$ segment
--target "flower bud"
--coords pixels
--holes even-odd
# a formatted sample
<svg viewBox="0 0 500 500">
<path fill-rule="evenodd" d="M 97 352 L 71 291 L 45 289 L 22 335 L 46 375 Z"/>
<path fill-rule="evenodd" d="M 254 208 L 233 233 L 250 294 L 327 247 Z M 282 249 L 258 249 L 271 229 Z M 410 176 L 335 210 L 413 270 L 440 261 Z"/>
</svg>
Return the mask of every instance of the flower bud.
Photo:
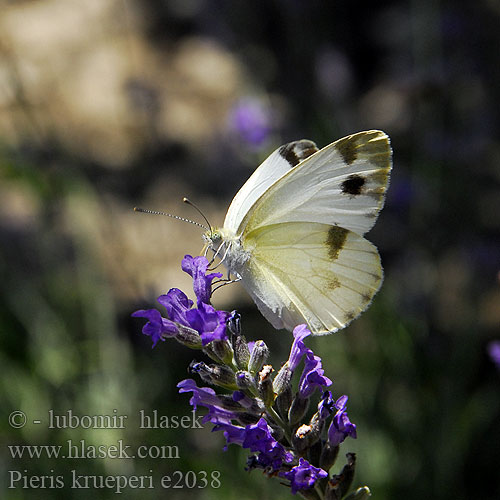
<svg viewBox="0 0 500 500">
<path fill-rule="evenodd" d="M 259 394 L 265 405 L 269 407 L 273 405 L 275 399 L 275 395 L 273 389 L 273 383 L 270 377 L 273 370 L 272 365 L 265 365 L 259 373 L 258 382 L 258 388 Z"/>
<path fill-rule="evenodd" d="M 324 470 L 328 472 L 333 465 L 334 465 L 338 455 L 339 450 L 339 446 L 332 446 L 326 441 L 323 446 L 319 462 L 319 466 Z"/>
<path fill-rule="evenodd" d="M 235 378 L 238 388 L 245 392 L 249 392 L 252 393 L 255 389 L 255 383 L 252 376 L 249 372 L 241 370 L 236 373 Z"/>
<path fill-rule="evenodd" d="M 269 355 L 269 351 L 267 345 L 261 340 L 256 341 L 253 349 L 250 355 L 250 359 L 248 363 L 248 368 L 249 372 L 254 374 L 260 371 L 263 365 L 267 359 Z"/>
<path fill-rule="evenodd" d="M 346 497 L 345 496 L 345 500 L 367 500 L 370 496 L 371 498 L 371 493 L 368 487 L 364 486 L 357 489 L 357 490 Z"/>
<path fill-rule="evenodd" d="M 291 406 L 289 411 L 288 416 L 289 421 L 292 426 L 298 423 L 302 418 L 306 412 L 309 406 L 309 398 L 302 398 L 297 395 L 294 399 Z"/>
<path fill-rule="evenodd" d="M 212 383 L 211 375 L 211 371 L 206 363 L 193 360 L 189 365 L 188 369 L 188 373 L 193 374 L 198 374 L 203 381 L 207 383 Z"/>
<path fill-rule="evenodd" d="M 282 394 L 285 390 L 291 389 L 291 380 L 293 373 L 289 368 L 288 362 L 286 362 L 280 369 L 274 379 L 273 384 L 274 391 L 278 396 Z"/>
<path fill-rule="evenodd" d="M 233 352 L 232 348 L 230 344 L 227 340 L 215 340 L 209 343 L 210 347 L 211 346 L 213 353 L 217 356 L 218 360 L 227 365 L 231 364 L 233 357 Z"/>
<path fill-rule="evenodd" d="M 271 426 L 272 428 L 272 435 L 275 440 L 279 442 L 283 439 L 285 435 L 284 431 L 281 427 L 277 426 Z"/>
<path fill-rule="evenodd" d="M 197 373 L 205 382 L 215 384 L 225 388 L 234 389 L 236 388 L 236 384 L 234 372 L 229 368 L 222 365 L 207 365 L 203 362 L 191 361 L 189 368 L 190 373 Z"/>
<path fill-rule="evenodd" d="M 293 444 L 298 453 L 302 455 L 312 446 L 318 441 L 319 437 L 319 433 L 309 425 L 303 424 L 296 431 L 292 438 Z"/>
<path fill-rule="evenodd" d="M 225 366 L 221 365 L 210 365 L 211 373 L 211 378 L 213 383 L 222 387 L 234 390 L 237 386 L 236 385 L 235 375 L 233 371 L 229 368 Z"/>
<path fill-rule="evenodd" d="M 260 416 L 252 413 L 246 412 L 242 412 L 244 413 L 238 414 L 237 420 L 243 425 L 255 424 L 259 420 Z"/>
<path fill-rule="evenodd" d="M 335 500 L 343 498 L 349 489 L 352 483 L 354 477 L 356 457 L 354 453 L 346 453 L 347 463 L 343 468 L 339 475 L 333 475 L 329 483 L 326 491 L 325 500 Z"/>
<path fill-rule="evenodd" d="M 318 438 L 318 439 L 315 443 L 310 446 L 308 450 L 307 459 L 310 464 L 318 464 L 322 450 L 322 440 Z"/>
<path fill-rule="evenodd" d="M 320 413 L 321 412 L 316 412 L 311 418 L 309 423 L 312 427 L 317 428 L 319 433 L 321 433 L 325 425 L 325 420 L 321 418 Z"/>
<path fill-rule="evenodd" d="M 233 336 L 233 347 L 235 360 L 238 367 L 243 370 L 247 370 L 250 358 L 250 352 L 245 338 L 243 335 Z"/>
<path fill-rule="evenodd" d="M 287 421 L 288 419 L 288 414 L 293 398 L 293 393 L 290 384 L 281 394 L 276 397 L 276 405 L 279 413 L 282 418 Z M 274 390 L 276 385 L 273 384 Z"/>
<path fill-rule="evenodd" d="M 234 391 L 232 397 L 233 400 L 237 402 L 243 408 L 245 408 L 248 412 L 256 414 L 261 414 L 265 411 L 265 407 L 263 401 L 259 398 L 249 396 L 242 391 Z"/>
<path fill-rule="evenodd" d="M 197 331 L 189 327 L 177 323 L 178 332 L 175 338 L 178 342 L 190 348 L 198 349 L 202 348 L 202 341 L 201 337 Z"/>
<path fill-rule="evenodd" d="M 226 395 L 217 395 L 221 402 L 221 405 L 224 409 L 229 410 L 235 412 L 239 412 L 246 411 L 246 409 L 242 407 L 239 403 L 232 398 L 232 396 Z"/>
<path fill-rule="evenodd" d="M 241 315 L 235 310 L 233 310 L 228 318 L 226 322 L 227 327 L 231 334 L 235 336 L 235 337 L 239 337 L 241 334 Z"/>
</svg>

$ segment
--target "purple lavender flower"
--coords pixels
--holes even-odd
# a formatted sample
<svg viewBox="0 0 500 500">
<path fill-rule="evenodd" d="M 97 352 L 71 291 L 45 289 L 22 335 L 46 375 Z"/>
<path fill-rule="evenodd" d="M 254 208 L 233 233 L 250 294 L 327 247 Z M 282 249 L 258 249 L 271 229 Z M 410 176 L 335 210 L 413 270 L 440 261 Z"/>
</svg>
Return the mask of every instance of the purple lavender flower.
<svg viewBox="0 0 500 500">
<path fill-rule="evenodd" d="M 275 470 L 279 469 L 284 462 L 289 462 L 293 459 L 293 455 L 285 450 L 283 446 L 276 441 L 272 435 L 272 430 L 264 418 L 262 418 L 255 424 L 250 424 L 245 427 L 245 436 L 242 445 L 243 448 L 249 448 L 251 452 L 260 452 L 256 462 L 262 467 L 266 467 L 270 466 Z"/>
<path fill-rule="evenodd" d="M 289 369 L 293 372 L 297 367 L 301 360 L 303 355 L 307 352 L 311 352 L 310 349 L 305 346 L 303 339 L 311 334 L 306 325 L 302 324 L 294 328 L 293 332 L 294 340 L 292 344 L 290 354 L 288 359 L 288 363 Z"/>
<path fill-rule="evenodd" d="M 213 306 L 203 303 L 201 303 L 197 309 L 192 309 L 187 312 L 188 325 L 199 333 L 202 339 L 202 344 L 205 345 L 214 340 L 223 340 L 227 338 L 226 331 L 226 320 L 229 316 L 229 312 L 216 310 Z"/>
<path fill-rule="evenodd" d="M 356 430 L 356 425 L 350 422 L 349 418 L 346 412 L 346 405 L 348 398 L 345 394 L 337 400 L 335 404 L 337 411 L 328 430 L 328 440 L 331 446 L 337 446 L 344 441 L 347 436 L 349 436 L 355 439 L 357 437 Z"/>
<path fill-rule="evenodd" d="M 242 139 L 250 145 L 258 147 L 262 145 L 268 137 L 271 129 L 271 117 L 268 109 L 263 104 L 261 100 L 250 97 L 246 97 L 239 100 L 233 108 L 230 115 L 230 125 Z"/>
<path fill-rule="evenodd" d="M 268 451 L 264 452 L 260 452 L 256 460 L 256 465 L 265 469 L 270 467 L 274 472 L 280 469 L 284 463 L 288 463 L 292 462 L 294 458 L 293 454 L 285 449 L 282 445 L 277 442 L 275 442 L 273 446 Z"/>
<path fill-rule="evenodd" d="M 295 466 L 288 472 L 281 472 L 280 476 L 284 477 L 290 481 L 292 494 L 296 494 L 300 490 L 312 488 L 317 480 L 328 476 L 327 472 L 319 468 L 312 466 L 308 461 L 303 458 L 299 458 L 299 465 Z"/>
<path fill-rule="evenodd" d="M 223 430 L 223 434 L 226 440 L 226 444 L 223 449 L 227 451 L 229 444 L 233 443 L 241 446 L 243 442 L 245 435 L 245 428 L 240 426 L 234 425 L 229 422 L 220 422 L 212 428 L 212 432 Z"/>
<path fill-rule="evenodd" d="M 148 322 L 143 328 L 143 333 L 152 337 L 154 347 L 160 338 L 164 341 L 164 337 L 172 337 L 179 333 L 179 326 L 185 326 L 198 332 L 201 337 L 203 346 L 214 340 L 223 340 L 227 338 L 226 331 L 226 321 L 231 313 L 217 310 L 209 304 L 212 282 L 215 277 L 222 277 L 221 273 L 206 274 L 208 262 L 205 257 L 193 257 L 187 254 L 182 261 L 182 269 L 193 277 L 193 288 L 198 301 L 197 308 L 193 308 L 194 303 L 179 289 L 173 288 L 166 294 L 159 296 L 158 301 L 167 311 L 167 318 L 163 318 L 157 310 L 153 309 L 136 311 L 131 316 L 147 318 Z"/>
<path fill-rule="evenodd" d="M 198 387 L 195 381 L 191 379 L 186 379 L 178 383 L 179 393 L 192 392 L 193 396 L 190 398 L 190 403 L 196 411 L 199 404 L 200 405 L 208 408 L 208 413 L 204 417 L 202 421 L 203 423 L 210 422 L 219 425 L 231 424 L 231 420 L 238 418 L 238 413 L 223 408 L 223 404 L 213 389 L 206 387 Z"/>
<path fill-rule="evenodd" d="M 132 317 L 140 317 L 145 318 L 149 321 L 143 326 L 142 333 L 151 337 L 153 342 L 153 346 L 154 348 L 159 340 L 165 341 L 165 337 L 174 337 L 178 332 L 177 326 L 173 321 L 163 318 L 158 310 L 154 309 L 149 309 L 147 310 L 139 310 L 132 313 Z"/>
<path fill-rule="evenodd" d="M 215 424 L 212 431 L 222 430 L 226 440 L 225 451 L 228 444 L 233 443 L 249 449 L 253 452 L 260 452 L 255 463 L 264 468 L 270 466 L 277 471 L 284 462 L 289 462 L 293 460 L 293 454 L 289 452 L 272 437 L 272 430 L 263 417 L 255 424 L 250 424 L 245 427 L 233 424 L 231 420 L 237 420 L 239 414 L 221 407 L 221 402 L 213 389 L 205 387 L 199 388 L 194 380 L 186 379 L 178 384 L 179 392 L 193 392 L 190 404 L 196 409 L 198 404 L 208 408 L 208 414 L 202 419 L 203 423 L 210 422 Z M 232 400 L 241 401 L 245 399 L 240 391 L 236 391 Z"/>
<path fill-rule="evenodd" d="M 158 303 L 164 307 L 167 311 L 169 318 L 173 321 L 186 326 L 188 325 L 187 312 L 193 307 L 193 302 L 180 290 L 176 288 L 171 288 L 168 293 L 162 295 L 157 299 Z"/>
<path fill-rule="evenodd" d="M 243 444 L 242 443 L 243 448 L 249 448 L 253 452 L 261 451 L 262 452 L 270 451 L 276 442 L 272 435 L 272 431 L 264 418 L 261 418 L 257 423 L 246 427 L 245 438 Z"/>
<path fill-rule="evenodd" d="M 253 461 L 253 467 L 267 468 L 270 467 L 274 470 L 279 470 L 283 463 L 290 463 L 294 458 L 292 453 L 288 451 L 272 437 L 270 428 L 263 417 L 255 424 L 251 424 L 244 427 L 227 422 L 219 422 L 213 429 L 213 431 L 223 430 L 224 437 L 226 438 L 226 445 L 223 450 L 227 450 L 227 446 L 232 443 L 250 449 L 250 451 L 258 454 Z"/>
<path fill-rule="evenodd" d="M 492 341 L 488 344 L 488 353 L 491 359 L 498 369 L 500 370 L 500 341 L 496 340 Z"/>
<path fill-rule="evenodd" d="M 193 394 L 189 402 L 193 407 L 196 412 L 198 405 L 206 406 L 215 405 L 219 405 L 220 401 L 215 392 L 212 388 L 204 387 L 198 387 L 196 383 L 193 379 L 185 379 L 178 383 L 177 386 L 179 389 L 179 393 L 192 392 Z"/>
<path fill-rule="evenodd" d="M 314 355 L 312 351 L 308 350 L 306 353 L 305 363 L 299 384 L 299 396 L 304 399 L 310 397 L 317 388 L 321 390 L 331 385 L 332 381 L 324 375 L 324 371 L 322 367 L 322 362 L 319 356 Z"/>
<path fill-rule="evenodd" d="M 318 404 L 318 413 L 321 420 L 325 420 L 332 414 L 335 407 L 335 402 L 332 395 L 331 391 L 325 391 L 322 398 Z"/>
<path fill-rule="evenodd" d="M 181 266 L 182 270 L 189 274 L 193 279 L 193 288 L 198 301 L 198 305 L 201 303 L 210 304 L 211 287 L 213 279 L 222 277 L 222 273 L 216 273 L 206 274 L 209 263 L 207 259 L 201 256 L 193 257 L 190 255 L 186 255 L 182 261 Z"/>
</svg>

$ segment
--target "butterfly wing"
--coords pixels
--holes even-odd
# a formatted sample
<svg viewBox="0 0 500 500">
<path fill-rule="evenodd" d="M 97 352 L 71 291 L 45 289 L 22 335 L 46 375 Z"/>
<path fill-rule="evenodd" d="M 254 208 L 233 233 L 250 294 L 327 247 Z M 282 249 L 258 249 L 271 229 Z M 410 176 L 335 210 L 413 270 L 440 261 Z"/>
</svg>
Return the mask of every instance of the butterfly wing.
<svg viewBox="0 0 500 500">
<path fill-rule="evenodd" d="M 367 232 L 374 224 L 379 212 L 383 206 L 391 168 L 391 150 L 388 136 L 382 131 L 372 130 L 351 135 L 337 141 L 307 157 L 296 166 L 280 177 L 259 196 L 247 210 L 239 225 L 237 234 L 242 234 L 267 225 L 286 222 L 315 222 L 337 225 L 361 235 Z"/>
<path fill-rule="evenodd" d="M 312 154 L 318 151 L 318 149 L 314 142 L 307 140 L 301 140 L 292 142 L 282 146 L 274 151 L 254 172 L 234 197 L 228 210 L 224 223 L 224 227 L 236 232 L 244 217 L 261 195 L 273 184 L 280 178 L 303 160 Z"/>
<path fill-rule="evenodd" d="M 251 249 L 251 256 L 238 271 L 243 280 L 243 284 L 253 298 L 263 315 L 277 328 L 293 329 L 298 324 L 307 323 L 313 334 L 319 335 L 334 332 L 345 326 L 365 309 L 380 286 L 382 279 L 382 270 L 378 253 L 374 245 L 355 233 L 341 227 L 318 223 L 290 222 L 263 226 L 245 235 L 245 248 Z"/>
<path fill-rule="evenodd" d="M 305 153 L 293 167 L 283 161 L 284 155 L 278 150 L 262 165 L 242 188 L 231 204 L 224 226 L 227 235 L 233 235 L 239 243 L 228 247 L 227 262 L 229 268 L 240 276 L 244 285 L 265 317 L 277 328 L 293 329 L 297 324 L 306 322 L 314 334 L 330 333 L 344 327 L 366 308 L 381 285 L 383 273 L 377 248 L 361 236 L 372 227 L 383 205 L 391 168 L 391 150 L 388 136 L 383 132 L 374 130 L 351 135 L 335 142 L 319 151 L 303 146 Z M 298 145 L 305 145 L 305 141 L 298 141 Z"/>
</svg>

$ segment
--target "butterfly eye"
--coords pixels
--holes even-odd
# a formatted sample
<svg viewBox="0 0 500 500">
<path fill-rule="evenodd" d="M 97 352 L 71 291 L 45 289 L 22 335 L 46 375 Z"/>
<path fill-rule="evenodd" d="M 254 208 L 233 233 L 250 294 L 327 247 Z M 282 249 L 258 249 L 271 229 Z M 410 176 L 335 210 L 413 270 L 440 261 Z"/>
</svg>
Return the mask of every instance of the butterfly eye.
<svg viewBox="0 0 500 500">
<path fill-rule="evenodd" d="M 222 242 L 222 237 L 221 232 L 212 228 L 211 229 L 207 231 L 203 234 L 203 238 L 207 246 L 207 248 L 215 249 L 219 247 Z"/>
<path fill-rule="evenodd" d="M 216 230 L 215 231 L 211 231 L 210 235 L 211 234 L 210 238 L 213 243 L 216 244 L 220 243 L 222 240 L 222 236 L 220 231 Z"/>
</svg>

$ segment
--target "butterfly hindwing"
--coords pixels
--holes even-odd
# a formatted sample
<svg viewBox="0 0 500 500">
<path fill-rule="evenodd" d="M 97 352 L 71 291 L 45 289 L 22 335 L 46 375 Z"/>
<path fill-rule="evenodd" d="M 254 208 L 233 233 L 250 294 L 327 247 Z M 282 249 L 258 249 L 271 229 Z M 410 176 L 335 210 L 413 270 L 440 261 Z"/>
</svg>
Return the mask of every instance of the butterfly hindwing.
<svg viewBox="0 0 500 500">
<path fill-rule="evenodd" d="M 362 312 L 368 305 L 382 282 L 382 270 L 377 249 L 364 238 L 344 228 L 318 223 L 289 222 L 270 225 L 256 229 L 245 236 L 244 247 L 251 249 L 252 257 L 239 272 L 243 279 L 243 283 L 266 318 L 277 328 L 293 329 L 298 324 L 307 323 L 313 333 L 318 335 L 333 332 L 345 326 Z"/>
</svg>

